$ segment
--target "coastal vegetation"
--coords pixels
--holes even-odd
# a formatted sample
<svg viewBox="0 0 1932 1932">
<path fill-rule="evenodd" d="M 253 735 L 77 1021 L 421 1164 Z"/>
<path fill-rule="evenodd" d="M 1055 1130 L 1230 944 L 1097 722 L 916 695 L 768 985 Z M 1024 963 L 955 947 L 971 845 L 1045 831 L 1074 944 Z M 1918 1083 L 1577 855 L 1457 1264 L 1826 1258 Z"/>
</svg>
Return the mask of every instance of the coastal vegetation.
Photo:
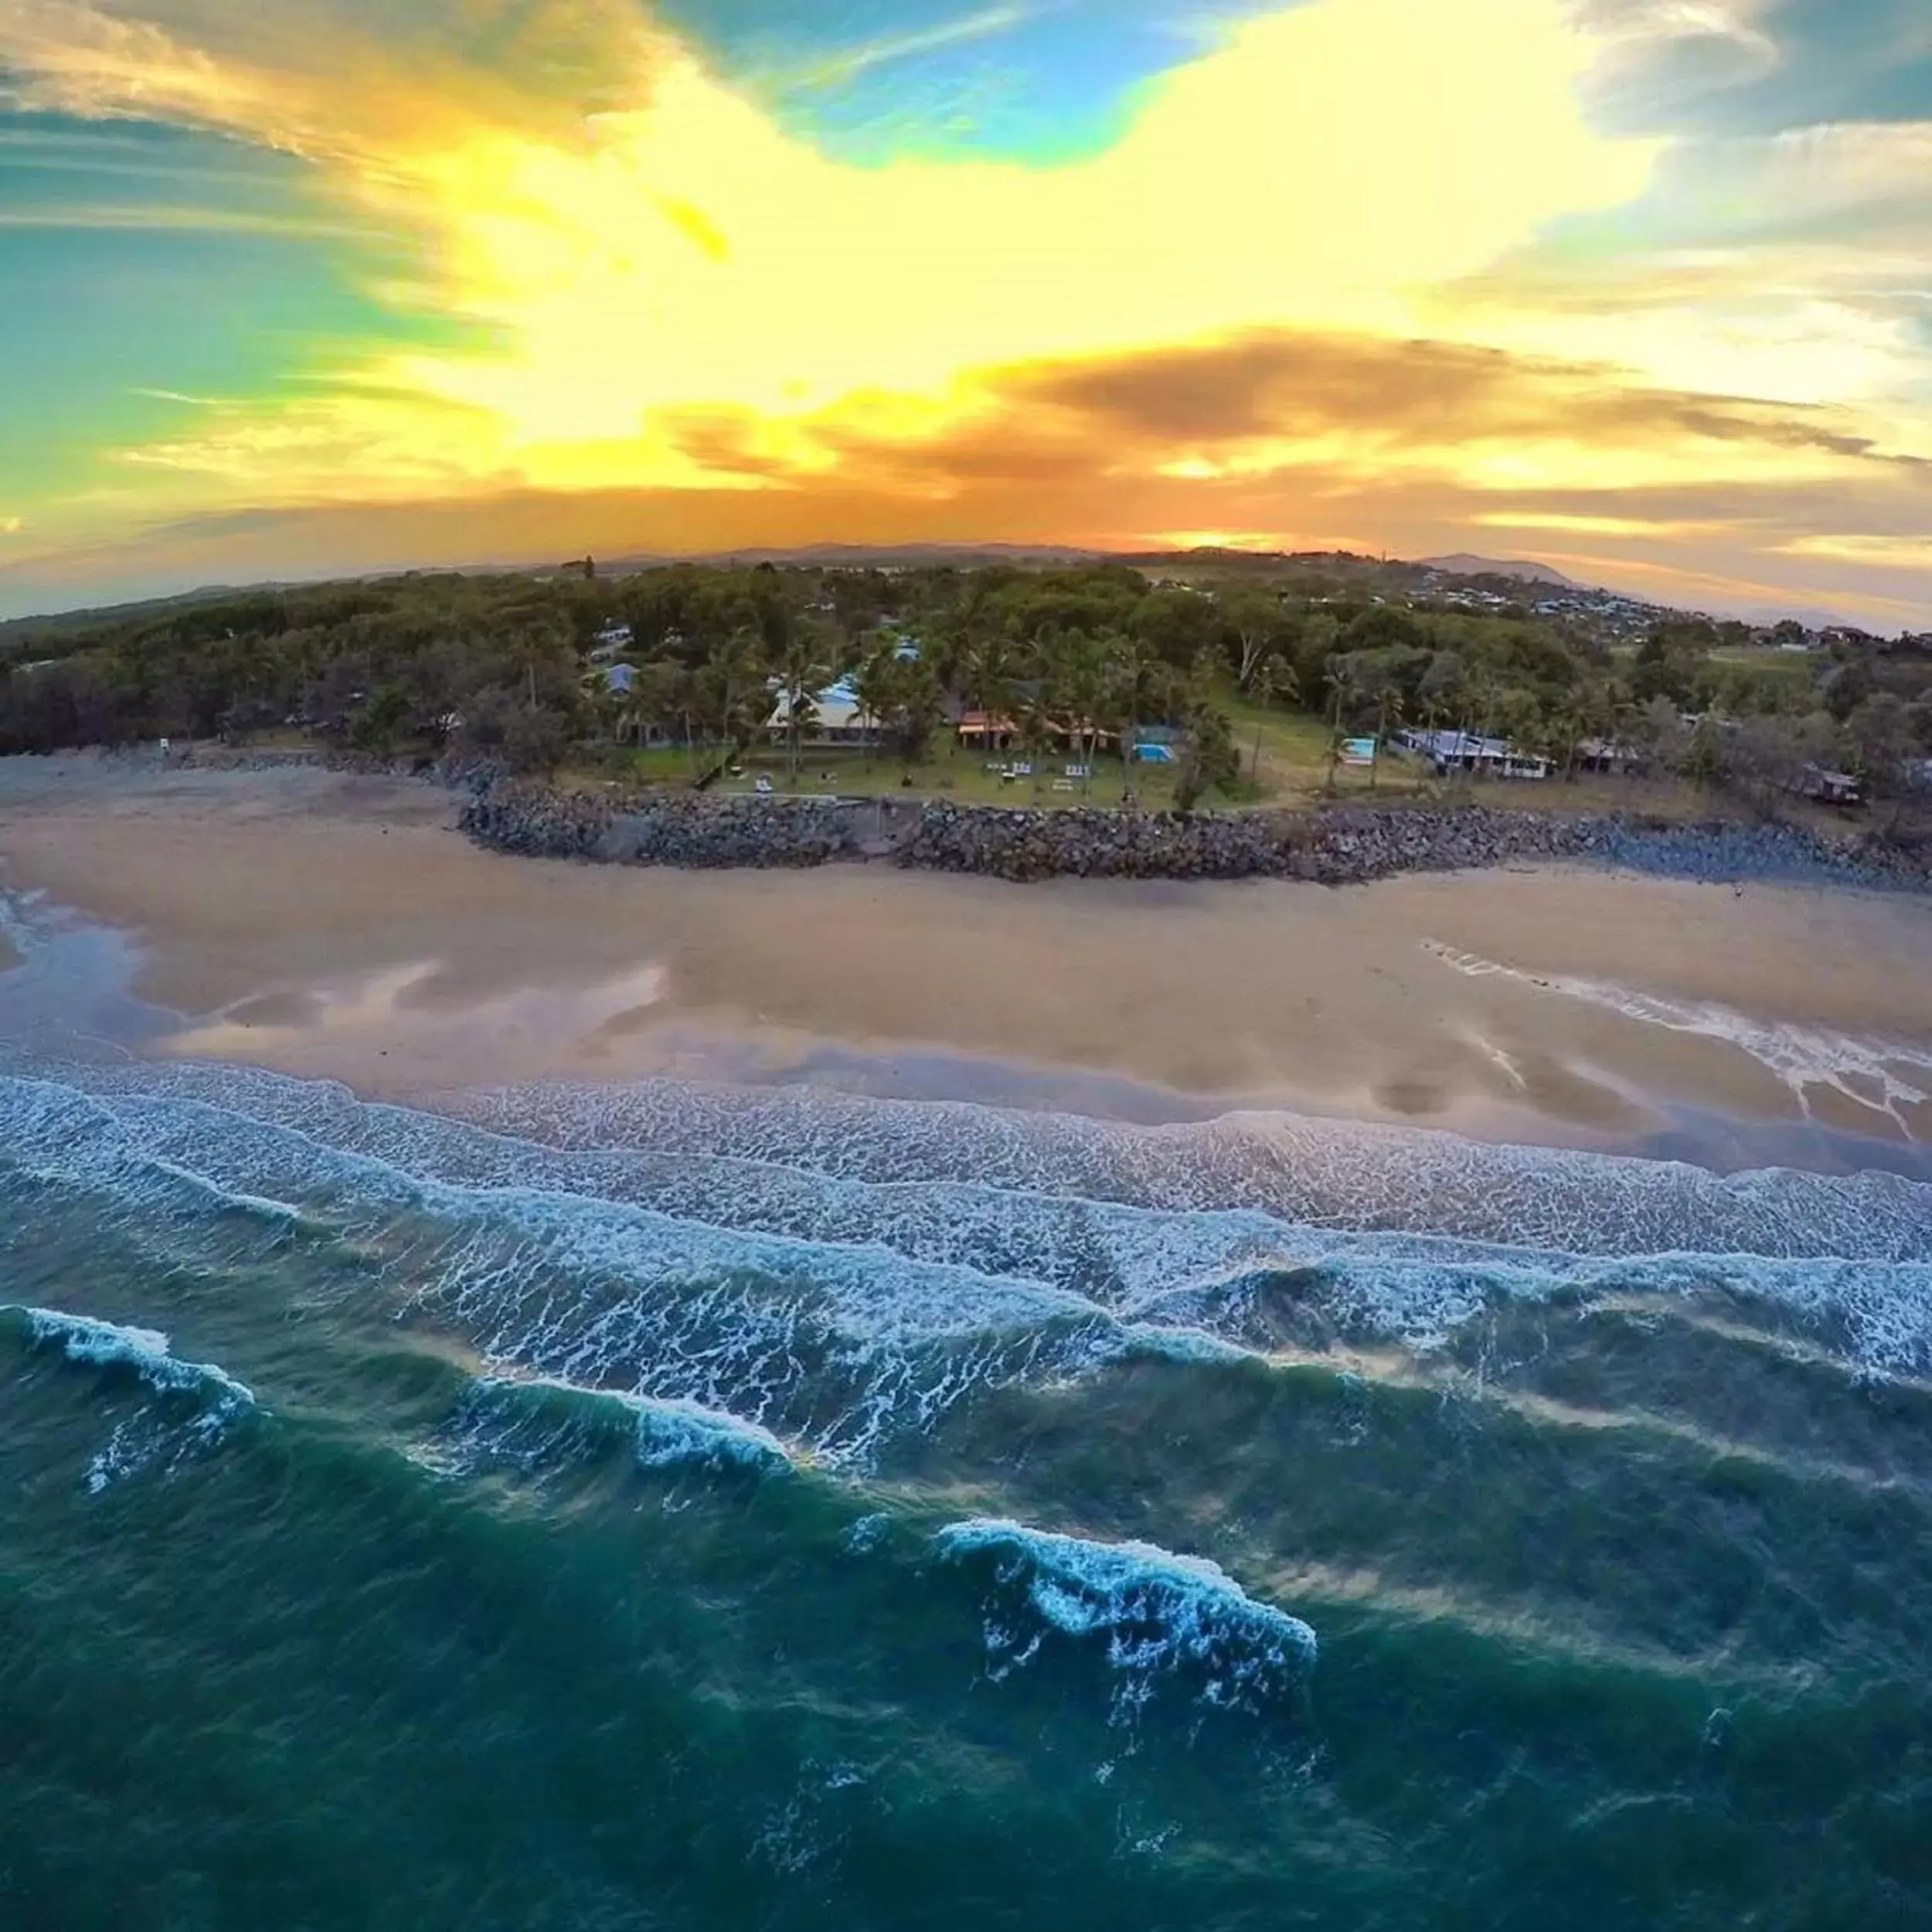
<svg viewBox="0 0 1932 1932">
<path fill-rule="evenodd" d="M 236 744 L 318 740 L 384 758 L 472 754 L 512 772 L 699 788 L 904 792 L 981 802 L 1199 808 L 1333 792 L 1432 787 L 1443 775 L 1420 757 L 1345 766 L 1347 740 L 1448 732 L 1505 743 L 1570 783 L 1512 788 L 1523 803 L 1569 801 L 1608 770 L 1778 812 L 1828 771 L 1849 775 L 1891 823 L 1911 815 L 1932 757 L 1932 638 L 1809 632 L 1794 621 L 1765 630 L 1500 577 L 1458 578 L 1352 557 L 1264 560 L 1192 554 L 1163 560 L 903 566 L 679 565 L 601 573 L 590 560 L 542 573 L 441 574 L 234 591 L 0 626 L 0 753 L 214 738 Z"/>
</svg>

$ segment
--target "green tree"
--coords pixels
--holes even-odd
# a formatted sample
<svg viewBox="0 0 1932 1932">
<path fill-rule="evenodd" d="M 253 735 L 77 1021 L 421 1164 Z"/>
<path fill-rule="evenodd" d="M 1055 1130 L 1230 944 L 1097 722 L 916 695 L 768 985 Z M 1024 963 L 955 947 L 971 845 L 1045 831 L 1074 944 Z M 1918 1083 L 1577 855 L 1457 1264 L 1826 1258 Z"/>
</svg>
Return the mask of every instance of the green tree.
<svg viewBox="0 0 1932 1932">
<path fill-rule="evenodd" d="M 1137 630 L 1114 634 L 1109 654 L 1113 691 L 1111 708 L 1121 725 L 1121 747 L 1124 780 L 1131 784 L 1134 768 L 1135 746 L 1142 724 L 1165 720 L 1172 703 L 1174 671 L 1158 646 Z"/>
<path fill-rule="evenodd" d="M 1679 755 L 1679 771 L 1685 778 L 1700 786 L 1714 787 L 1723 781 L 1727 769 L 1726 746 L 1723 735 L 1714 719 L 1708 714 L 1700 719 L 1689 734 Z"/>
<path fill-rule="evenodd" d="M 1053 697 L 1046 677 L 1042 674 L 1025 679 L 1017 688 L 1016 699 L 1021 743 L 1028 757 L 1031 794 L 1036 802 L 1039 795 L 1044 763 L 1053 730 Z"/>
<path fill-rule="evenodd" d="M 1346 713 L 1359 699 L 1361 671 L 1359 658 L 1353 654 L 1338 654 L 1329 659 L 1326 672 L 1332 704 L 1330 726 L 1326 789 L 1332 797 L 1336 790 L 1342 753 L 1347 734 L 1344 720 Z"/>
<path fill-rule="evenodd" d="M 350 729 L 351 742 L 357 749 L 384 760 L 393 757 L 410 721 L 410 707 L 407 694 L 398 684 L 387 683 L 376 689 L 355 714 Z"/>
<path fill-rule="evenodd" d="M 829 675 L 829 667 L 823 657 L 817 635 L 801 628 L 792 630 L 774 666 L 781 698 L 785 707 L 789 778 L 794 789 L 798 781 L 801 734 L 807 723 L 817 722 L 818 711 L 817 695 Z"/>
<path fill-rule="evenodd" d="M 1099 740 L 1117 725 L 1114 706 L 1116 692 L 1108 639 L 1079 633 L 1064 640 L 1049 677 L 1056 706 L 1063 711 L 1077 759 L 1083 769 L 1083 792 L 1090 794 Z"/>
<path fill-rule="evenodd" d="M 767 692 L 758 653 L 756 632 L 741 626 L 713 645 L 694 683 L 699 716 L 730 757 L 742 750 L 766 719 Z"/>
<path fill-rule="evenodd" d="M 1463 658 L 1454 650 L 1438 650 L 1432 655 L 1420 679 L 1417 694 L 1419 714 L 1426 728 L 1440 730 L 1445 719 L 1454 716 L 1464 694 L 1466 673 Z"/>
<path fill-rule="evenodd" d="M 1185 717 L 1182 752 L 1175 777 L 1175 807 L 1182 813 L 1192 812 L 1211 788 L 1226 784 L 1239 774 L 1240 760 L 1229 716 L 1204 692 L 1196 692 Z"/>
<path fill-rule="evenodd" d="M 1878 691 L 1862 701 L 1848 720 L 1844 729 L 1855 764 L 1864 780 L 1868 794 L 1875 801 L 1890 800 L 1894 806 L 1888 829 L 1895 829 L 1910 791 L 1907 773 L 1920 749 L 1910 707 L 1896 693 Z"/>
<path fill-rule="evenodd" d="M 896 716 L 902 683 L 901 667 L 894 641 L 876 637 L 850 678 L 859 703 L 866 730 L 868 764 L 875 758 L 881 728 L 891 726 Z"/>
<path fill-rule="evenodd" d="M 1668 625 L 1653 627 L 1639 648 L 1631 666 L 1630 680 L 1637 702 L 1646 704 L 1658 696 L 1666 697 L 1681 707 L 1692 702 L 1702 661 L 1690 648 L 1682 631 Z"/>
<path fill-rule="evenodd" d="M 1258 587 L 1244 587 L 1230 592 L 1221 600 L 1220 613 L 1232 648 L 1237 689 L 1248 692 L 1264 659 L 1278 651 L 1284 640 L 1284 613 L 1278 594 Z"/>
</svg>

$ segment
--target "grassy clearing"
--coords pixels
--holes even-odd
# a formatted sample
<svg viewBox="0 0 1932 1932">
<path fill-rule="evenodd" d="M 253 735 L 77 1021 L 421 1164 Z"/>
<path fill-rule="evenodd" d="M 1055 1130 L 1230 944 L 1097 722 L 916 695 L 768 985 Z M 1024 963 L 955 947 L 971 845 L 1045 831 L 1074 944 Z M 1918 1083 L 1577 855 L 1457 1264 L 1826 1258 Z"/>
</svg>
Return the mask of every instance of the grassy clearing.
<svg viewBox="0 0 1932 1932">
<path fill-rule="evenodd" d="M 1065 768 L 1077 761 L 1063 752 L 1036 760 L 1039 777 L 1007 780 L 990 767 L 1012 764 L 1018 757 L 998 757 L 940 739 L 926 759 L 911 764 L 887 755 L 870 756 L 862 750 L 801 750 L 795 783 L 784 748 L 758 747 L 739 760 L 740 772 L 719 780 L 713 789 L 729 795 L 755 793 L 760 777 L 767 779 L 779 795 L 911 796 L 967 804 L 1049 807 L 1118 806 L 1128 779 L 1121 760 L 1113 755 L 1096 757 L 1089 783 L 1067 777 Z M 681 749 L 614 753 L 610 768 L 595 775 L 601 781 L 618 778 L 675 789 L 692 783 L 691 755 Z M 1131 782 L 1143 808 L 1162 810 L 1172 804 L 1175 778 L 1172 767 L 1144 764 L 1135 767 Z M 1243 782 L 1211 795 L 1209 803 L 1223 806 L 1252 801 L 1251 788 Z"/>
<path fill-rule="evenodd" d="M 1321 719 L 1230 699 L 1226 702 L 1241 761 L 1240 778 L 1205 801 L 1213 810 L 1311 807 L 1332 798 L 1346 804 L 1486 804 L 1567 813 L 1625 811 L 1682 820 L 1738 815 L 1738 808 L 1681 781 L 1582 774 L 1570 781 L 1440 781 L 1422 759 L 1386 747 L 1379 773 L 1339 767 L 1330 788 L 1328 727 Z M 779 796 L 908 797 L 978 805 L 1113 808 L 1121 804 L 1126 773 L 1117 756 L 1098 757 L 1090 785 L 1065 779 L 1066 753 L 1040 760 L 1039 780 L 1005 780 L 988 766 L 1010 763 L 939 739 L 927 758 L 913 764 L 855 750 L 802 751 L 795 785 L 783 748 L 758 747 L 741 759 L 740 773 L 719 779 L 714 789 L 727 795 L 752 794 L 764 777 Z M 592 789 L 621 782 L 681 790 L 692 784 L 695 760 L 685 748 L 614 751 L 602 767 L 573 772 L 568 781 Z M 1145 764 L 1134 768 L 1132 782 L 1142 808 L 1162 810 L 1173 804 L 1174 768 Z M 712 754 L 699 753 L 695 768 L 705 769 Z"/>
</svg>

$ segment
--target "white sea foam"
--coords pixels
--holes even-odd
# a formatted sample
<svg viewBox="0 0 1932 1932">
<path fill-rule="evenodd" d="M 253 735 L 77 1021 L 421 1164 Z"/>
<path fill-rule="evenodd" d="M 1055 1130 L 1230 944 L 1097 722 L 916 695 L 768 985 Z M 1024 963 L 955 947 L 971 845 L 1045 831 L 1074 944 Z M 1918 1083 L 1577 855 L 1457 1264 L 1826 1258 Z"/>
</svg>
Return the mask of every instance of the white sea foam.
<svg viewBox="0 0 1932 1932">
<path fill-rule="evenodd" d="M 1498 977 L 1608 1010 L 1649 1026 L 1731 1045 L 1757 1062 L 1787 1087 L 1807 1117 L 1813 1111 L 1815 1091 L 1822 1089 L 1890 1117 L 1909 1136 L 1913 1128 L 1904 1110 L 1932 1104 L 1932 1043 L 1854 1036 L 1838 1030 L 1759 1019 L 1715 1002 L 1679 1000 L 1576 976 L 1536 974 L 1430 941 L 1426 948 L 1456 971 L 1472 978 Z"/>
<path fill-rule="evenodd" d="M 70 1311 L 7 1304 L 0 1312 L 19 1318 L 33 1345 L 54 1347 L 77 1364 L 128 1369 L 156 1396 L 189 1398 L 195 1404 L 191 1418 L 184 1422 L 165 1414 L 160 1404 L 151 1403 L 117 1422 L 106 1443 L 90 1459 L 83 1478 L 86 1489 L 96 1495 L 114 1482 L 157 1464 L 171 1468 L 193 1448 L 211 1445 L 257 1406 L 253 1391 L 216 1365 L 182 1360 L 172 1354 L 168 1336 L 157 1331 L 116 1324 Z"/>
<path fill-rule="evenodd" d="M 237 1070 L 94 1068 L 71 1081 L 0 1080 L 0 1156 L 101 1193 L 142 1236 L 226 1216 L 239 1241 L 269 1216 L 277 1240 L 350 1237 L 387 1272 L 391 1291 L 512 1368 L 736 1415 L 837 1462 L 860 1461 L 981 1388 L 1065 1381 L 1149 1349 L 1197 1360 L 1336 1331 L 1427 1348 L 1495 1306 L 1605 1294 L 1730 1292 L 1811 1328 L 1866 1369 L 1923 1372 L 1932 1362 L 1932 1187 L 1887 1175 L 1832 1177 L 1778 1170 L 1725 1178 L 1680 1164 L 1472 1143 L 1450 1137 L 1257 1114 L 1168 1130 L 792 1092 L 730 1093 L 658 1082 L 620 1091 L 539 1090 L 457 1101 L 488 1124 L 359 1102 L 343 1088 Z"/>
<path fill-rule="evenodd" d="M 216 1365 L 182 1360 L 171 1353 L 168 1337 L 156 1331 L 121 1325 L 77 1313 L 32 1308 L 7 1310 L 22 1315 L 34 1342 L 59 1346 L 71 1361 L 102 1365 L 117 1364 L 131 1369 L 138 1379 L 156 1393 L 190 1393 L 203 1399 L 202 1423 L 218 1428 L 257 1406 L 253 1392 Z"/>
<path fill-rule="evenodd" d="M 626 1416 L 632 1430 L 636 1460 L 642 1468 L 660 1468 L 684 1464 L 770 1468 L 790 1466 L 791 1452 L 777 1435 L 752 1420 L 683 1398 L 658 1398 L 621 1390 L 586 1386 L 554 1377 L 500 1373 L 478 1378 L 473 1393 L 485 1410 L 513 1406 L 528 1393 L 560 1396 L 573 1403 L 609 1406 Z M 569 1423 L 560 1423 L 549 1433 L 549 1447 L 560 1447 L 571 1433 Z"/>
<path fill-rule="evenodd" d="M 952 1525 L 938 1532 L 937 1542 L 951 1559 L 988 1552 L 995 1560 L 999 1585 L 1019 1594 L 1045 1629 L 1075 1638 L 1104 1637 L 1108 1662 L 1124 1680 L 1117 1694 L 1116 1716 L 1131 1718 L 1149 1701 L 1159 1680 L 1184 1672 L 1199 1681 L 1199 1699 L 1220 1706 L 1249 1709 L 1292 1686 L 1315 1662 L 1318 1648 L 1315 1631 L 1300 1618 L 1252 1598 L 1219 1566 L 1205 1558 L 1179 1554 L 1141 1542 L 1108 1543 L 1042 1531 L 1005 1519 L 979 1519 Z M 992 1672 L 1000 1677 L 1031 1661 L 1042 1648 L 1043 1630 L 1015 1630 L 999 1607 L 986 1628 Z"/>
<path fill-rule="evenodd" d="M 687 1463 L 769 1467 L 787 1466 L 790 1459 L 784 1444 L 770 1431 L 745 1419 L 687 1400 L 635 1398 L 638 1411 L 638 1457 L 641 1465 L 654 1468 Z"/>
</svg>

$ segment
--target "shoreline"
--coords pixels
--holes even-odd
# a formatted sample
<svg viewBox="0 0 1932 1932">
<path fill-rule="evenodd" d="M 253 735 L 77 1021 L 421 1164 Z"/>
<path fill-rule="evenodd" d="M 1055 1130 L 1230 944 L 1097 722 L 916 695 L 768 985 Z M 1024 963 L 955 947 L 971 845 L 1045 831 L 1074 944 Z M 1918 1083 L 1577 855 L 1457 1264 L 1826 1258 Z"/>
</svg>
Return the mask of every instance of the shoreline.
<svg viewBox="0 0 1932 1932">
<path fill-rule="evenodd" d="M 668 1077 L 853 1085 L 882 1095 L 1080 1108 L 1125 1119 L 1259 1108 L 1551 1145 L 1636 1148 L 1720 1119 L 1783 1133 L 1805 1165 L 1809 1136 L 1849 1136 L 1901 1148 L 1932 1142 L 1932 1018 L 1916 993 L 1932 948 L 1932 904 L 1920 897 L 1760 883 L 1719 887 L 1573 865 L 1405 875 L 1344 894 L 1310 882 L 1056 879 L 1016 892 L 1002 881 L 879 864 L 753 870 L 524 864 L 452 834 L 456 800 L 423 784 L 301 768 L 270 774 L 95 767 L 0 774 L 0 888 L 73 908 L 104 937 L 95 976 L 172 1015 L 142 1051 L 264 1066 L 396 1099 L 490 1083 Z M 0 982 L 0 1023 L 22 1009 L 19 974 Z"/>
<path fill-rule="evenodd" d="M 1706 883 L 1775 883 L 1932 896 L 1932 839 L 1893 840 L 1866 828 L 1835 834 L 1794 821 L 1721 817 L 1678 820 L 1634 808 L 1606 812 L 1502 804 L 1471 796 L 1447 802 L 1341 801 L 1175 815 L 1081 805 L 959 804 L 923 797 L 823 794 L 754 797 L 662 790 L 584 791 L 508 775 L 489 761 L 447 758 L 411 765 L 332 750 L 201 749 L 162 766 L 145 752 L 89 750 L 50 757 L 0 759 L 0 804 L 5 801 L 9 769 L 36 765 L 83 770 L 126 783 L 188 777 L 209 781 L 311 773 L 376 784 L 404 784 L 456 801 L 455 827 L 481 847 L 512 855 L 708 872 L 873 864 L 1032 884 L 1070 879 L 1186 881 L 1276 879 L 1342 887 L 1412 874 L 1569 863 Z"/>
<path fill-rule="evenodd" d="M 1905 846 L 1866 835 L 1838 840 L 1785 822 L 1673 821 L 1635 815 L 1567 814 L 1468 801 L 1447 806 L 1330 804 L 1310 811 L 1260 810 L 1179 815 L 1073 807 L 966 805 L 917 800 L 713 797 L 691 794 L 594 794 L 485 777 L 472 782 L 457 827 L 481 845 L 516 856 L 704 869 L 811 868 L 838 862 L 882 861 L 903 869 L 985 876 L 1019 884 L 1071 878 L 1190 881 L 1276 879 L 1339 887 L 1413 873 L 1475 871 L 1524 863 L 1575 862 L 1719 883 L 1752 879 L 1832 883 L 1856 889 L 1932 893 L 1932 846 Z"/>
</svg>

